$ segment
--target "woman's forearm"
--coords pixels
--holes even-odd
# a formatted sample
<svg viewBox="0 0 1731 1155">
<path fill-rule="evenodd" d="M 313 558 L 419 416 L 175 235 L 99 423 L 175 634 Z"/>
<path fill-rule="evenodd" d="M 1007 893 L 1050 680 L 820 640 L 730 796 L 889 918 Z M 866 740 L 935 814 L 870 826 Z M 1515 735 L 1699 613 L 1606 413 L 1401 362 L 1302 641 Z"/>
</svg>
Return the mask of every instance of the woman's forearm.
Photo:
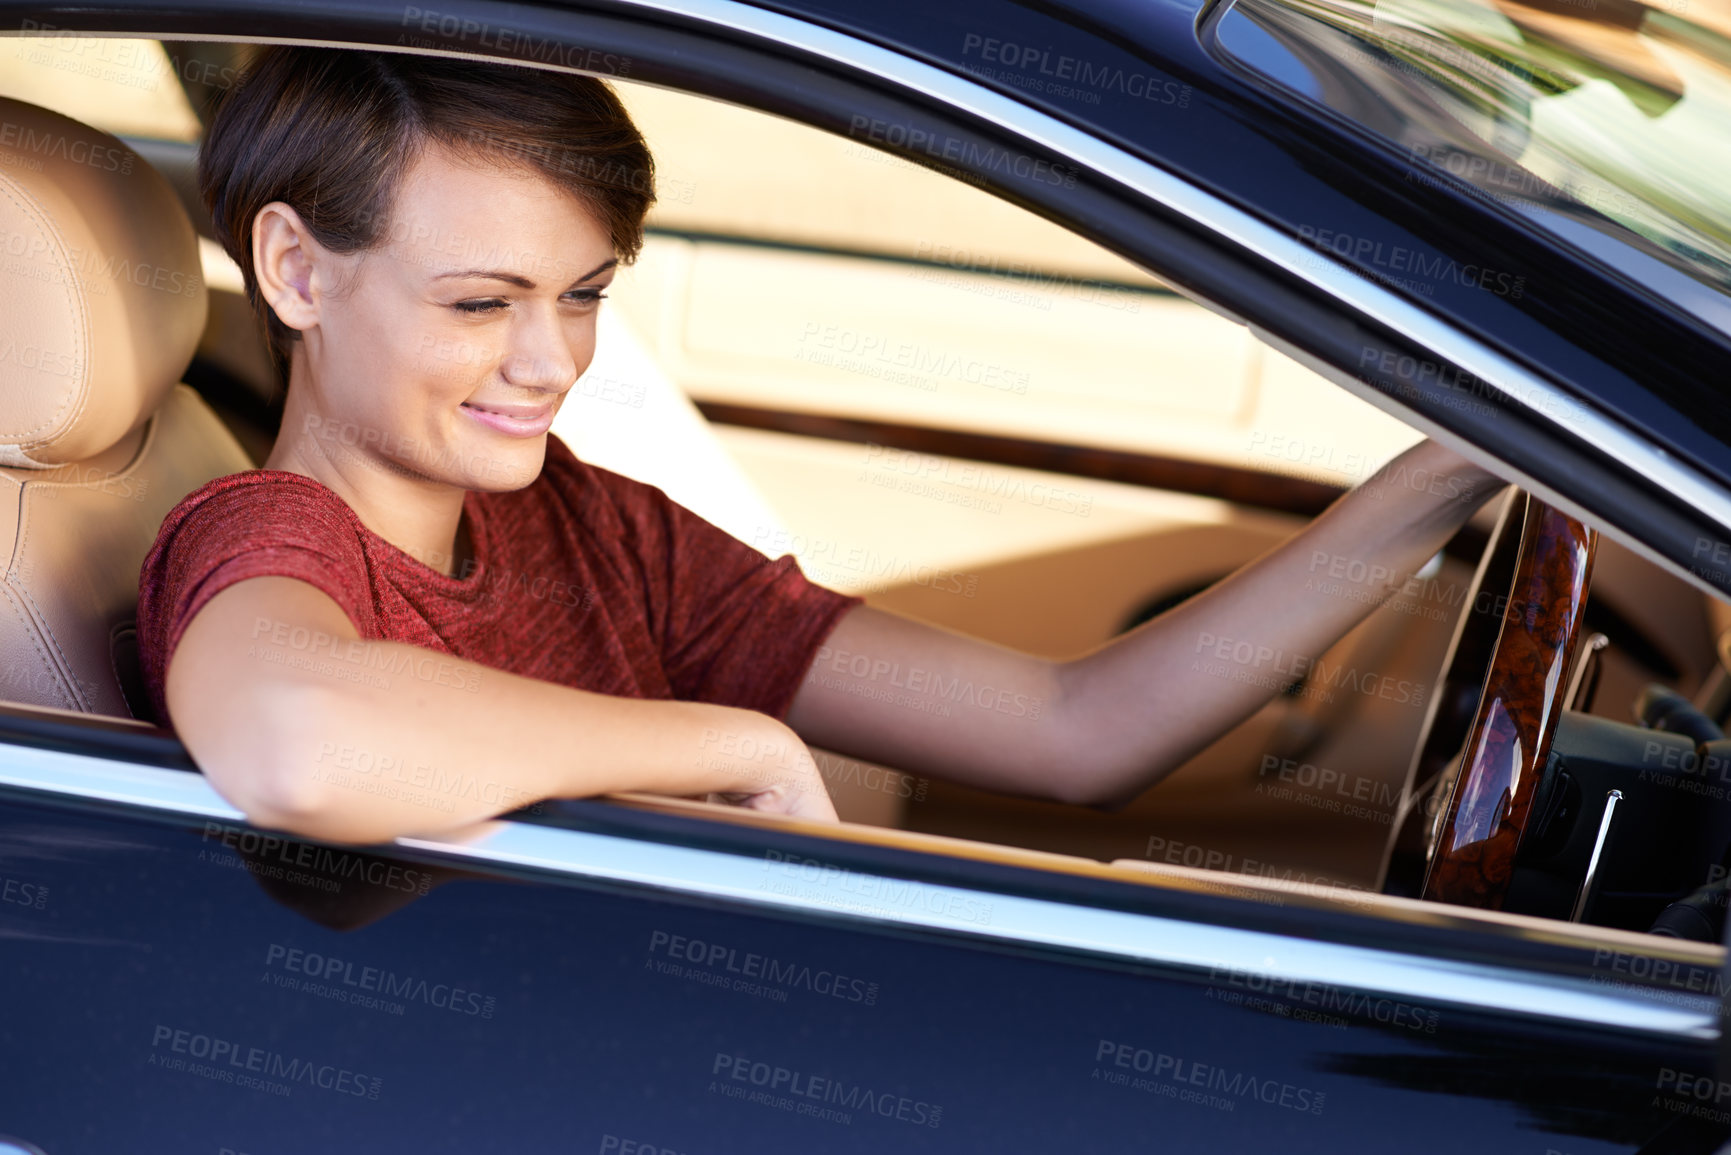
<svg viewBox="0 0 1731 1155">
<path fill-rule="evenodd" d="M 1069 783 L 1065 792 L 1101 801 L 1124 801 L 1141 792 L 1315 668 L 1319 656 L 1403 586 L 1504 483 L 1428 440 L 1400 455 L 1279 547 L 1168 613 L 1080 659 L 1060 666 L 1060 696 L 1054 720 L 1071 748 L 1089 752 L 1070 772 L 1088 777 L 1086 784 Z"/>
<path fill-rule="evenodd" d="M 298 737 L 283 743 L 275 773 L 308 787 L 309 807 L 273 815 L 284 828 L 350 843 L 457 828 L 549 797 L 583 797 L 627 791 L 669 795 L 723 794 L 743 799 L 767 791 L 810 792 L 809 803 L 825 797 L 814 763 L 801 780 L 809 755 L 797 738 L 765 714 L 704 703 L 624 698 L 585 692 L 487 669 L 473 693 L 453 688 L 405 687 L 399 679 L 387 690 L 324 686 L 290 696 L 300 707 Z M 385 642 L 379 660 L 423 655 L 415 646 Z"/>
<path fill-rule="evenodd" d="M 362 843 L 455 829 L 549 797 L 579 797 L 627 790 L 671 794 L 720 793 L 760 798 L 759 806 L 822 818 L 833 814 L 808 751 L 784 725 L 760 713 L 702 703 L 629 699 L 584 692 L 475 665 L 403 643 L 360 640 L 336 606 L 312 587 L 280 577 L 240 582 L 215 597 L 189 625 L 169 671 L 167 692 L 176 727 L 208 778 L 254 822 L 311 837 Z"/>
</svg>

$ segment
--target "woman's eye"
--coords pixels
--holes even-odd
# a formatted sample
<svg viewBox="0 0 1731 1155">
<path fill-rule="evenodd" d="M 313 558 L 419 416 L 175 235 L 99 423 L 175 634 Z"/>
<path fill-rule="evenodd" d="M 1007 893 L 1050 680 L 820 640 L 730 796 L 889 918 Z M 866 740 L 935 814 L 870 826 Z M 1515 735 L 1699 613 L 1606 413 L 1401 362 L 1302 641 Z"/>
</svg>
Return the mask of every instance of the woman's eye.
<svg viewBox="0 0 1731 1155">
<path fill-rule="evenodd" d="M 461 312 L 472 315 L 487 313 L 508 307 L 509 302 L 503 299 L 494 298 L 456 302 L 453 307 Z M 601 289 L 578 289 L 564 295 L 565 300 L 585 308 L 593 307 L 608 296 Z"/>
</svg>

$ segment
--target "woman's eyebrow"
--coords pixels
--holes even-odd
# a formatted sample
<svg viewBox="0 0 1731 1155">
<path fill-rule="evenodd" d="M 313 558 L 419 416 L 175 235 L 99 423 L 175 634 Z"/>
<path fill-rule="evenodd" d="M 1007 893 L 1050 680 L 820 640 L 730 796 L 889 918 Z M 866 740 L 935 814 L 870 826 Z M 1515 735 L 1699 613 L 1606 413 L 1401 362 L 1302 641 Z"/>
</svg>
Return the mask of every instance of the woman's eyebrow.
<svg viewBox="0 0 1731 1155">
<path fill-rule="evenodd" d="M 500 270 L 478 269 L 468 269 L 443 272 L 435 275 L 434 280 L 461 278 L 483 278 L 500 280 L 527 290 L 533 290 L 536 286 L 533 280 L 516 273 Z M 618 258 L 611 258 L 576 280 L 572 284 L 581 284 L 618 265 Z"/>
</svg>

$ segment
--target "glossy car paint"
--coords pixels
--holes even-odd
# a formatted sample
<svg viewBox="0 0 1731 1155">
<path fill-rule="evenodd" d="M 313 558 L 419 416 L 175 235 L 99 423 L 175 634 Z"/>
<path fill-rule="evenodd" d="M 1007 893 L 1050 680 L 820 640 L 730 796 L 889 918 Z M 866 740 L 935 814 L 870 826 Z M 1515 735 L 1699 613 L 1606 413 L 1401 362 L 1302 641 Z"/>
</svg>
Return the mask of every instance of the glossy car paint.
<svg viewBox="0 0 1731 1155">
<path fill-rule="evenodd" d="M 5 1042 L 39 1059 L 8 1077 L 7 1125 L 48 1151 L 601 1149 L 610 1134 L 687 1151 L 1142 1149 L 1154 1127 L 1165 1151 L 1261 1140 L 1319 1152 L 1417 1127 L 1411 1150 L 1456 1150 L 1463 1139 L 1493 1146 L 1532 1128 L 1582 1150 L 1620 1150 L 1687 1127 L 1653 1092 L 1659 1077 L 1697 1079 L 1711 1031 L 1677 994 L 1633 1003 L 1598 954 L 1455 927 L 1367 927 L 1416 957 L 1327 947 L 1354 921 L 1349 907 L 1129 889 L 1011 870 L 958 870 L 861 847 L 574 804 L 488 849 L 419 843 L 388 855 L 318 846 L 248 829 L 189 771 L 141 767 L 127 783 L 102 763 L 44 751 L 64 785 L 131 801 L 127 814 L 62 798 L 46 806 L 14 794 L 4 810 L 6 969 L 14 996 Z M 1026 934 L 1022 908 L 1058 898 L 1097 933 L 1064 941 L 1062 910 Z M 1149 937 L 1144 947 L 1111 954 L 1099 918 L 1126 918 Z M 1647 1008 L 1618 1025 L 1584 1023 L 1592 999 Z M 1333 951 L 1334 971 L 1307 966 L 1307 956 Z M 76 1107 L 84 1095 L 109 1106 L 94 1118 Z"/>
</svg>

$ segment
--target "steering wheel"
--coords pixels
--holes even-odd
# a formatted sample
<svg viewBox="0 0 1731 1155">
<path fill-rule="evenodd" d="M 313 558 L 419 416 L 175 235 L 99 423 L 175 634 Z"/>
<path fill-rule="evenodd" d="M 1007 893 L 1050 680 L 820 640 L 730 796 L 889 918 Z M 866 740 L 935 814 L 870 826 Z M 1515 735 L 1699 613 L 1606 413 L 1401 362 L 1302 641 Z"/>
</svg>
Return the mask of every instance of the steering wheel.
<svg viewBox="0 0 1731 1155">
<path fill-rule="evenodd" d="M 1598 533 L 1522 491 L 1510 493 L 1470 586 L 1424 722 L 1407 779 L 1408 788 L 1384 864 L 1381 889 L 1387 893 L 1491 909 L 1500 909 L 1512 879 L 1514 863 L 1568 690 L 1570 662 L 1580 636 Z"/>
</svg>

